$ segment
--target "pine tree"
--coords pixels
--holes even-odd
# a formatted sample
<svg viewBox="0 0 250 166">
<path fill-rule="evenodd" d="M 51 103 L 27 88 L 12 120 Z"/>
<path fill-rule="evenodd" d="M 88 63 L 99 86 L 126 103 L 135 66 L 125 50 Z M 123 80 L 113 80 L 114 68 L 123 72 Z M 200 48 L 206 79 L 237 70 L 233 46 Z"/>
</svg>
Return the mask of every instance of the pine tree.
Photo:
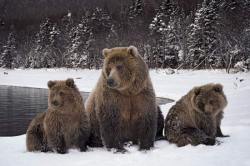
<svg viewBox="0 0 250 166">
<path fill-rule="evenodd" d="M 107 46 L 107 42 L 108 36 L 111 32 L 113 24 L 112 21 L 111 17 L 108 11 L 102 9 L 98 7 L 93 10 L 91 17 L 90 27 L 94 28 L 92 30 L 91 44 L 92 43 L 93 43 L 90 49 L 90 60 L 93 62 L 91 68 L 93 67 L 96 68 L 100 68 L 101 66 L 103 57 L 102 56 L 100 52 L 101 52 L 101 48 L 105 48 Z"/>
<path fill-rule="evenodd" d="M 182 21 L 180 15 L 181 10 L 175 2 L 171 0 L 166 0 L 164 1 L 163 1 L 156 15 L 151 23 L 149 27 L 150 28 L 151 36 L 155 39 L 152 43 L 154 47 L 153 58 L 155 62 L 156 67 L 160 67 L 164 68 L 169 67 L 175 68 L 178 64 L 178 53 L 180 49 L 180 28 L 184 27 L 180 27 L 181 21 Z"/>
<path fill-rule="evenodd" d="M 169 21 L 170 21 L 171 17 L 175 16 L 179 11 L 179 9 L 176 3 L 172 0 L 164 0 L 160 6 L 156 15 L 153 19 L 153 20 L 150 25 L 150 27 L 151 33 L 155 33 L 156 34 L 160 33 L 161 35 L 161 29 L 162 29 L 166 28 Z"/>
<path fill-rule="evenodd" d="M 112 25 L 111 22 L 111 17 L 108 12 L 102 9 L 103 8 L 96 7 L 93 11 L 90 19 L 91 19 L 90 25 L 93 29 L 93 33 L 97 35 L 99 35 L 103 34 L 104 36 L 108 34 L 109 30 L 110 30 Z"/>
<path fill-rule="evenodd" d="M 130 19 L 134 19 L 135 17 L 142 16 L 144 8 L 143 10 L 143 7 L 142 0 L 133 0 L 132 5 L 131 7 L 130 5 L 129 12 L 129 17 Z"/>
<path fill-rule="evenodd" d="M 90 48 L 92 43 L 93 33 L 92 27 L 90 27 L 91 19 L 91 15 L 90 17 L 89 13 L 85 13 L 82 18 L 80 22 L 77 26 L 73 27 L 70 33 L 71 42 L 67 49 L 65 57 L 66 57 L 66 65 L 67 67 L 82 68 L 90 68 L 90 64 L 91 64 L 90 60 L 90 56 L 89 49 Z"/>
<path fill-rule="evenodd" d="M 143 0 L 132 0 L 132 5 L 129 7 L 128 12 L 128 33 L 129 31 L 128 36 L 129 36 L 127 40 L 128 40 L 129 44 L 132 44 L 137 46 L 139 50 L 142 50 L 145 37 L 145 31 L 146 25 L 149 23 L 146 23 L 145 19 L 142 18 L 145 17 L 145 10 Z"/>
<path fill-rule="evenodd" d="M 66 58 L 68 58 L 64 56 L 66 56 L 66 52 L 68 51 L 67 49 L 71 43 L 71 38 L 70 34 L 72 30 L 72 29 L 74 26 L 74 22 L 72 16 L 72 14 L 69 10 L 67 14 L 67 15 L 64 16 L 61 20 L 60 25 L 61 37 L 61 41 L 60 43 L 61 47 L 62 61 L 61 59 L 62 66 L 66 66 Z"/>
<path fill-rule="evenodd" d="M 106 41 L 107 45 L 106 47 L 110 48 L 121 45 L 119 43 L 119 36 L 116 29 L 114 23 L 111 27 L 110 32 L 107 37 Z"/>
<path fill-rule="evenodd" d="M 45 52 L 45 57 L 46 57 L 51 60 L 46 62 L 49 68 L 52 67 L 60 67 L 62 66 L 62 62 L 61 45 L 62 38 L 61 37 L 61 33 L 56 23 L 53 23 L 50 30 L 49 34 L 49 44 L 46 49 Z"/>
<path fill-rule="evenodd" d="M 220 0 L 204 0 L 201 7 L 199 8 L 195 14 L 195 19 L 193 24 L 191 24 L 191 31 L 189 35 L 189 58 L 192 67 L 195 68 L 207 68 L 214 64 L 215 58 L 216 58 L 216 54 L 218 42 L 217 34 L 218 30 L 217 28 L 219 15 L 219 8 Z"/>
<path fill-rule="evenodd" d="M 71 11 L 68 11 L 67 15 L 64 16 L 61 20 L 61 29 L 63 30 L 60 30 L 64 33 L 69 33 L 71 30 L 73 26 L 73 22 L 74 24 Z"/>
<path fill-rule="evenodd" d="M 57 26 L 57 24 L 53 23 L 47 18 L 40 26 L 40 30 L 39 31 L 36 35 L 35 44 L 35 48 L 31 50 L 31 51 L 28 56 L 29 57 L 27 62 L 25 66 L 27 67 L 36 68 L 44 68 L 59 67 L 61 64 L 61 60 L 60 41 L 60 32 Z"/>
<path fill-rule="evenodd" d="M 14 61 L 17 56 L 16 46 L 16 42 L 14 34 L 12 33 L 13 32 L 9 33 L 6 45 L 3 46 L 3 51 L 0 56 L 0 67 L 2 67 L 6 68 L 11 69 L 13 68 L 15 64 L 14 65 Z"/>
</svg>

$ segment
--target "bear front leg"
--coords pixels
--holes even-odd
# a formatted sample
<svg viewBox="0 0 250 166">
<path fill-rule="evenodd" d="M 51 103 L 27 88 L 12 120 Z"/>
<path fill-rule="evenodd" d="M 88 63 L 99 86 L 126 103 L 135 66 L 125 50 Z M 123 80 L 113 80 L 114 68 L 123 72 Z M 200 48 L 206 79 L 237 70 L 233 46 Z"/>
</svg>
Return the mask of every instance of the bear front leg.
<svg viewBox="0 0 250 166">
<path fill-rule="evenodd" d="M 60 135 L 58 138 L 58 141 L 56 143 L 56 151 L 61 154 L 63 154 L 67 153 L 65 140 L 63 136 L 64 135 Z"/>
<path fill-rule="evenodd" d="M 78 144 L 81 152 L 85 152 L 87 149 L 87 142 L 89 138 L 89 131 L 85 129 L 81 128 L 79 132 L 80 132 L 79 135 L 79 141 L 78 139 L 79 143 Z"/>
<path fill-rule="evenodd" d="M 107 149 L 115 148 L 117 151 L 118 152 L 125 152 L 125 150 L 122 143 L 121 138 L 120 124 L 120 120 L 119 109 L 114 106 L 102 106 L 99 113 L 100 131 L 103 142 Z"/>
<path fill-rule="evenodd" d="M 79 138 L 79 147 L 81 152 L 83 152 L 87 151 L 87 143 L 86 138 L 88 138 L 84 135 L 80 135 Z"/>
<path fill-rule="evenodd" d="M 152 115 L 151 113 L 151 115 L 143 117 L 140 118 L 136 124 L 137 132 L 138 132 L 139 146 L 139 150 L 149 150 L 154 146 L 154 142 L 156 134 L 157 128 L 157 124 L 156 115 Z"/>
<path fill-rule="evenodd" d="M 200 144 L 211 145 L 215 145 L 216 141 L 215 138 L 207 136 L 204 132 L 198 129 L 194 128 L 184 128 L 183 130 L 182 128 L 182 133 L 180 134 L 177 142 L 177 146 L 181 147 L 182 146 L 186 146 L 184 145 L 190 144 L 195 146 Z"/>
<path fill-rule="evenodd" d="M 133 126 L 134 130 L 132 133 L 136 135 L 134 137 L 138 139 L 139 143 L 139 150 L 148 150 L 154 146 L 154 143 L 157 131 L 157 124 L 158 112 L 157 107 L 155 101 L 155 97 L 154 93 L 151 89 L 147 89 L 143 91 L 139 94 L 140 95 L 134 96 L 132 104 L 134 113 L 132 117 Z"/>
<path fill-rule="evenodd" d="M 90 135 L 90 124 L 89 117 L 84 113 L 86 112 L 82 112 L 80 116 L 81 116 L 79 131 L 78 143 L 78 147 L 79 147 L 81 152 L 86 151 L 87 149 L 87 145 Z"/>
<path fill-rule="evenodd" d="M 46 134 L 47 135 L 47 139 L 49 147 L 56 150 L 58 153 L 63 154 L 67 153 L 66 145 L 65 140 L 63 134 L 58 127 L 57 130 L 54 126 L 50 126 L 47 128 L 49 128 Z M 57 126 L 56 124 L 55 126 Z"/>
<path fill-rule="evenodd" d="M 47 140 L 45 133 L 44 133 L 42 141 L 43 142 L 42 145 L 41 152 L 44 152 L 53 151 L 49 148 Z"/>
<path fill-rule="evenodd" d="M 49 144 L 51 148 L 56 150 L 58 153 L 63 154 L 67 153 L 66 145 L 65 140 L 63 136 L 64 135 L 58 134 L 53 134 L 55 135 L 50 135 L 48 138 Z"/>
</svg>

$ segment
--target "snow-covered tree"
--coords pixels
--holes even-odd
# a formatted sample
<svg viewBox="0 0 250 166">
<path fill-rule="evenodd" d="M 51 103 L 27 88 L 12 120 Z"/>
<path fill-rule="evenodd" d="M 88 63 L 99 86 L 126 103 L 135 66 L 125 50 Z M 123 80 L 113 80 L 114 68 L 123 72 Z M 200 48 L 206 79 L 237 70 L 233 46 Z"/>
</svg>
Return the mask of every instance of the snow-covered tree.
<svg viewBox="0 0 250 166">
<path fill-rule="evenodd" d="M 248 0 L 234 1 L 236 0 L 222 0 L 221 9 L 222 16 L 221 23 L 222 21 L 219 31 L 219 43 L 218 48 L 220 49 L 219 60 L 221 60 L 221 64 L 217 59 L 216 62 L 220 68 L 226 68 L 228 72 L 232 68 L 237 64 L 247 64 L 248 58 L 249 58 L 250 44 L 249 40 L 250 38 L 250 20 L 249 16 L 250 10 L 250 1 Z"/>
<path fill-rule="evenodd" d="M 50 31 L 49 40 L 50 42 L 46 50 L 45 51 L 45 57 L 48 57 L 46 58 L 51 59 L 51 62 L 48 62 L 48 67 L 60 67 L 62 66 L 62 62 L 61 45 L 62 38 L 61 37 L 61 31 L 59 29 L 57 24 L 55 23 L 53 23 L 51 28 Z"/>
<path fill-rule="evenodd" d="M 61 19 L 60 25 L 60 29 L 61 33 L 60 32 L 61 39 L 60 46 L 61 44 L 60 52 L 61 50 L 62 60 L 61 59 L 62 66 L 64 66 L 66 65 L 65 53 L 69 50 L 67 50 L 71 44 L 71 39 L 72 41 L 70 34 L 71 36 L 71 32 L 74 26 L 74 20 L 73 20 L 71 11 L 67 11 L 69 12 Z"/>
<path fill-rule="evenodd" d="M 100 68 L 102 63 L 102 60 L 103 58 L 101 54 L 101 50 L 107 46 L 107 43 L 108 35 L 111 33 L 113 24 L 112 21 L 111 17 L 108 11 L 98 7 L 94 9 L 91 16 L 91 20 L 90 25 L 93 29 L 92 33 L 93 33 L 92 41 L 93 39 L 94 41 L 94 43 L 91 48 L 90 55 L 90 60 L 93 62 L 91 67 Z"/>
<path fill-rule="evenodd" d="M 15 66 L 14 61 L 15 63 L 15 58 L 17 57 L 16 44 L 16 42 L 14 34 L 11 32 L 10 34 L 9 32 L 8 38 L 6 43 L 7 44 L 3 46 L 3 51 L 0 56 L 0 67 L 8 68 L 10 69 L 14 67 Z"/>
<path fill-rule="evenodd" d="M 155 63 L 156 67 L 160 67 L 164 68 L 169 67 L 177 67 L 178 61 L 178 55 L 180 48 L 180 33 L 181 25 L 182 18 L 180 17 L 181 11 L 177 4 L 174 1 L 170 0 L 166 0 L 164 1 L 163 1 L 156 15 L 151 23 L 149 27 L 151 36 L 155 39 L 153 42 L 154 51 L 153 52 L 153 59 L 155 59 Z"/>
<path fill-rule="evenodd" d="M 201 7 L 199 8 L 195 14 L 195 19 L 193 24 L 191 24 L 191 31 L 189 35 L 189 56 L 188 58 L 190 61 L 192 68 L 207 68 L 214 64 L 214 62 L 216 58 L 216 51 L 218 50 L 217 46 L 218 44 L 218 40 L 217 36 L 218 30 L 217 28 L 219 15 L 219 8 L 220 0 L 204 0 Z"/>
<path fill-rule="evenodd" d="M 61 20 L 61 31 L 64 33 L 69 33 L 71 30 L 73 26 L 74 22 L 73 20 L 71 11 L 67 11 L 69 12 L 64 16 L 63 17 Z"/>
<path fill-rule="evenodd" d="M 41 23 L 40 25 L 40 29 L 38 33 L 36 33 L 35 38 L 35 44 L 34 46 L 29 53 L 27 61 L 25 66 L 29 68 L 29 67 L 34 68 L 39 68 L 46 67 L 48 62 L 48 60 L 46 56 L 45 58 L 44 52 L 50 42 L 49 40 L 50 28 L 51 24 L 48 18 L 47 20 L 46 18 L 45 22 Z"/>
<path fill-rule="evenodd" d="M 90 19 L 90 25 L 93 29 L 93 33 L 99 35 L 101 35 L 103 32 L 104 37 L 108 33 L 111 28 L 112 24 L 111 23 L 111 17 L 107 11 L 102 9 L 103 8 L 96 7 L 93 11 L 91 16 Z"/>
<path fill-rule="evenodd" d="M 70 35 L 71 41 L 65 53 L 66 61 L 66 65 L 67 67 L 90 68 L 90 54 L 89 50 L 92 45 L 93 39 L 93 30 L 91 26 L 90 27 L 91 19 L 91 15 L 88 14 L 90 13 L 85 13 L 82 18 L 79 24 L 77 25 L 71 30 Z"/>
<path fill-rule="evenodd" d="M 107 40 L 107 46 L 105 47 L 111 47 L 109 48 L 121 45 L 118 43 L 120 43 L 119 38 L 119 36 L 116 29 L 114 24 L 112 24 L 110 31 L 110 32 L 107 37 L 106 42 Z"/>
<path fill-rule="evenodd" d="M 176 4 L 173 0 L 164 0 L 160 6 L 158 10 L 158 11 L 153 19 L 153 20 L 150 25 L 150 27 L 151 33 L 158 34 L 158 33 L 160 34 L 162 33 L 162 29 L 166 28 L 168 23 L 170 20 L 174 15 L 178 14 L 179 10 L 179 9 Z"/>
<path fill-rule="evenodd" d="M 135 17 L 142 16 L 144 8 L 143 10 L 143 4 L 142 0 L 133 0 L 132 3 L 132 4 L 129 9 L 129 17 L 130 19 L 134 19 Z"/>
<path fill-rule="evenodd" d="M 60 31 L 58 28 L 57 24 L 53 23 L 47 18 L 43 23 L 41 23 L 39 32 L 36 35 L 35 44 L 34 49 L 32 49 L 28 56 L 29 57 L 26 63 L 26 67 L 37 68 L 44 68 L 59 67 L 56 65 L 60 64 L 61 59 L 60 44 Z"/>
<path fill-rule="evenodd" d="M 147 14 L 145 11 L 145 5 L 143 0 L 132 0 L 132 2 L 130 6 L 128 6 L 127 17 L 127 34 L 126 39 L 129 44 L 136 45 L 141 52 L 143 50 L 143 46 L 145 42 L 145 33 L 147 33 L 148 29 L 146 29 L 148 24 L 148 23 L 145 19 L 145 18 Z"/>
</svg>

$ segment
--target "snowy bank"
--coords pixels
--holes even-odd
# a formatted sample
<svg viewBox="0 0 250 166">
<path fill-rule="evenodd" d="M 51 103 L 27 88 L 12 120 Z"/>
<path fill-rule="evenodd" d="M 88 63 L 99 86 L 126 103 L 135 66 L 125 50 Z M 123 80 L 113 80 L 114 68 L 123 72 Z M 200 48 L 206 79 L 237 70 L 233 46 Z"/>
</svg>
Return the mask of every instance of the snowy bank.
<svg viewBox="0 0 250 166">
<path fill-rule="evenodd" d="M 166 75 L 164 70 L 155 71 L 151 69 L 150 73 L 156 92 L 157 96 L 178 99 L 186 93 L 194 86 L 212 82 L 217 83 L 222 83 L 229 103 L 225 111 L 225 116 L 222 122 L 222 130 L 225 134 L 229 134 L 230 138 L 220 138 L 221 144 L 216 146 L 207 146 L 201 145 L 194 147 L 189 145 L 178 149 L 176 146 L 165 141 L 157 141 L 154 150 L 146 152 L 141 152 L 137 150 L 137 146 L 127 147 L 129 152 L 126 154 L 114 154 L 102 148 L 91 148 L 87 153 L 82 153 L 76 150 L 70 150 L 68 154 L 64 155 L 49 153 L 35 153 L 27 152 L 25 146 L 25 135 L 14 137 L 0 137 L 0 150 L 1 148 L 0 163 L 1 166 L 29 166 L 50 165 L 57 166 L 75 165 L 73 166 L 96 165 L 108 166 L 113 165 L 136 166 L 141 165 L 150 166 L 157 165 L 186 166 L 190 165 L 195 166 L 218 166 L 233 166 L 237 165 L 244 166 L 250 166 L 250 143 L 249 139 L 250 135 L 250 104 L 249 100 L 250 96 L 250 73 L 227 74 L 223 71 L 180 71 L 179 74 Z M 0 69 L 0 85 L 10 85 L 32 87 L 47 88 L 47 80 L 65 79 L 69 77 L 74 78 L 80 90 L 85 91 L 91 91 L 95 84 L 100 74 L 101 70 L 80 70 L 58 69 L 22 70 L 10 70 Z M 162 106 L 163 113 L 166 117 L 168 110 L 174 103 Z"/>
</svg>

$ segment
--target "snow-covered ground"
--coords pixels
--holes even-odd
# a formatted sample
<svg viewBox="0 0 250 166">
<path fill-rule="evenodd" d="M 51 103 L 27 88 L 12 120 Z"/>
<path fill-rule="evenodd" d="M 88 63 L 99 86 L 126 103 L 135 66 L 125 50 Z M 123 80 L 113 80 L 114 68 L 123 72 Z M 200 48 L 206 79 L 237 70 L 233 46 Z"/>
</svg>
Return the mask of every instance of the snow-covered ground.
<svg viewBox="0 0 250 166">
<path fill-rule="evenodd" d="M 176 146 L 165 141 L 159 141 L 155 143 L 155 148 L 147 152 L 138 151 L 136 146 L 127 147 L 129 152 L 125 154 L 114 154 L 102 148 L 91 148 L 88 152 L 82 153 L 76 150 L 70 150 L 68 154 L 63 155 L 52 153 L 35 153 L 27 152 L 25 146 L 25 135 L 13 137 L 0 137 L 0 166 L 36 166 L 43 165 L 64 166 L 69 165 L 73 166 L 96 165 L 108 166 L 113 165 L 136 166 L 140 165 L 147 166 L 159 165 L 170 166 L 184 165 L 201 166 L 233 166 L 237 165 L 242 166 L 250 166 L 250 73 L 226 74 L 225 71 L 211 71 L 207 70 L 201 71 L 181 71 L 177 74 L 167 75 L 164 70 L 157 71 L 153 70 L 150 73 L 158 97 L 168 97 L 177 100 L 194 86 L 213 82 L 216 83 L 222 83 L 229 103 L 225 110 L 225 116 L 222 122 L 222 130 L 225 134 L 229 134 L 230 138 L 220 138 L 221 144 L 216 146 L 208 146 L 200 145 L 195 147 L 190 145 L 178 149 Z M 0 69 L 0 85 L 12 85 L 30 87 L 36 87 L 47 88 L 47 80 L 65 79 L 69 77 L 74 78 L 80 90 L 85 91 L 91 91 L 95 84 L 100 74 L 100 70 L 79 70 L 57 69 L 25 70 L 8 70 Z M 165 116 L 173 103 L 161 106 Z"/>
</svg>

